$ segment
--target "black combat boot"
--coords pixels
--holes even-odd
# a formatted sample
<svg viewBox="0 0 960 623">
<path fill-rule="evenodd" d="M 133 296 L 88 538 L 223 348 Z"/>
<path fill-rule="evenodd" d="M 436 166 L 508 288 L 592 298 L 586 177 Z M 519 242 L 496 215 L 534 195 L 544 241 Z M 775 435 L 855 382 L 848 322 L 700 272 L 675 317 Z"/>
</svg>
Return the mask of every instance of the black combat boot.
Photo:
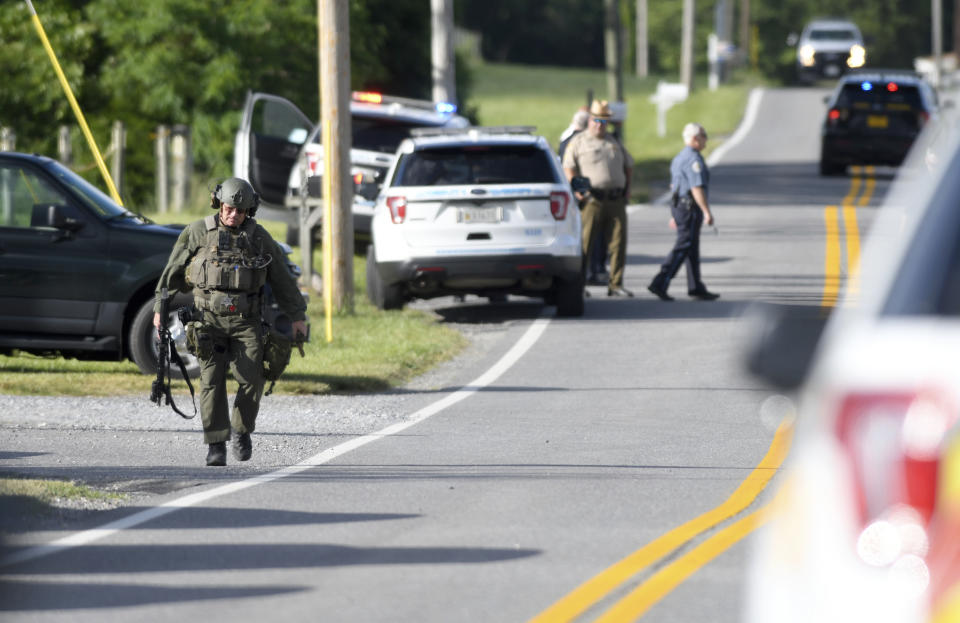
<svg viewBox="0 0 960 623">
<path fill-rule="evenodd" d="M 226 466 L 226 442 L 209 443 L 209 450 L 206 459 L 206 466 Z"/>
<path fill-rule="evenodd" d="M 239 461 L 246 461 L 250 459 L 252 454 L 252 445 L 250 433 L 239 433 L 232 442 L 232 449 L 235 459 Z"/>
</svg>

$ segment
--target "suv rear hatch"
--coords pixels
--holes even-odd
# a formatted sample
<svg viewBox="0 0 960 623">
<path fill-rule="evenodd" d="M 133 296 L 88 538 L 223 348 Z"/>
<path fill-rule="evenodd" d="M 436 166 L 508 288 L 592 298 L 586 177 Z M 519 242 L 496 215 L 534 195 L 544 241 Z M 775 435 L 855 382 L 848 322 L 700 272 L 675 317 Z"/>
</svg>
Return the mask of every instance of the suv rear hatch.
<svg viewBox="0 0 960 623">
<path fill-rule="evenodd" d="M 399 220 L 402 205 L 402 231 L 405 242 L 412 247 L 427 247 L 459 253 L 522 253 L 552 244 L 558 235 L 558 224 L 573 207 L 571 198 L 548 160 L 550 154 L 533 145 L 471 145 L 417 150 L 401 157 L 386 202 L 395 223 Z"/>
<path fill-rule="evenodd" d="M 903 135 L 914 136 L 919 132 L 929 117 L 918 88 L 910 84 L 903 84 L 893 79 L 877 81 L 865 80 L 861 82 L 845 84 L 828 114 L 828 123 L 832 129 L 843 130 L 852 133 L 872 135 Z"/>
</svg>

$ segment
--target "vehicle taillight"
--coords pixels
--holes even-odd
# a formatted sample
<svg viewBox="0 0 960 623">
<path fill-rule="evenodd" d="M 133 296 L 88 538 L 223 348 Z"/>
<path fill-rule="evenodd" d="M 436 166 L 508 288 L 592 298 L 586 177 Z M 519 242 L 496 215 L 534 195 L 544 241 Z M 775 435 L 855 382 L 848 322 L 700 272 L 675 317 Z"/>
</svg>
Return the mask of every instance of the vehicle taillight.
<svg viewBox="0 0 960 623">
<path fill-rule="evenodd" d="M 307 166 L 310 175 L 319 175 L 323 172 L 320 171 L 320 165 L 322 158 L 322 149 L 318 146 L 311 145 L 306 148 L 305 152 L 307 160 Z"/>
<path fill-rule="evenodd" d="M 840 111 L 835 108 L 829 110 L 828 115 L 828 120 L 832 123 L 836 123 L 839 119 L 841 115 Z"/>
<path fill-rule="evenodd" d="M 570 195 L 564 191 L 554 191 L 550 193 L 550 209 L 555 220 L 562 220 L 565 218 L 570 201 Z"/>
<path fill-rule="evenodd" d="M 855 394 L 846 397 L 841 404 L 836 433 L 850 468 L 860 523 L 856 552 L 861 561 L 871 566 L 885 569 L 894 577 L 921 592 L 931 580 L 926 560 L 930 545 L 928 532 L 931 517 L 936 506 L 941 454 L 947 434 L 956 421 L 956 409 L 934 392 L 905 392 L 899 393 Z"/>
<path fill-rule="evenodd" d="M 364 176 L 363 173 L 357 173 L 353 174 L 353 181 L 355 186 L 359 186 L 363 181 Z"/>
<path fill-rule="evenodd" d="M 905 505 L 917 511 L 925 523 L 931 517 L 935 503 L 940 445 L 956 419 L 955 411 L 929 393 L 904 393 L 896 394 L 850 395 L 843 401 L 837 425 L 837 436 L 846 452 L 857 489 L 857 499 L 862 522 L 867 523 L 894 508 Z"/>
<path fill-rule="evenodd" d="M 395 224 L 400 224 L 405 221 L 407 201 L 404 196 L 388 196 L 386 199 L 386 205 L 390 211 L 392 222 Z"/>
</svg>

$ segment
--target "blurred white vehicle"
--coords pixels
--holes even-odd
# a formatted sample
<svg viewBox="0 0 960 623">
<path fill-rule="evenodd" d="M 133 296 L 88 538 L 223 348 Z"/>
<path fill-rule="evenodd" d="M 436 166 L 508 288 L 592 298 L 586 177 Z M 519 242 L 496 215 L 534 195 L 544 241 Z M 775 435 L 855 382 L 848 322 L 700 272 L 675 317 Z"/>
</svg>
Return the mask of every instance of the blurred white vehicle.
<svg viewBox="0 0 960 623">
<path fill-rule="evenodd" d="M 769 524 L 758 533 L 747 586 L 747 623 L 837 622 L 908 623 L 960 621 L 960 439 L 957 422 L 960 411 L 960 148 L 951 124 L 929 125 L 902 168 L 875 223 L 864 253 L 860 285 L 828 320 L 801 391 L 794 446 L 774 506 L 778 510 Z M 787 354 L 806 341 L 818 310 L 812 310 L 805 319 L 789 318 L 773 327 L 752 360 L 752 369 L 789 387 L 803 371 Z"/>
</svg>

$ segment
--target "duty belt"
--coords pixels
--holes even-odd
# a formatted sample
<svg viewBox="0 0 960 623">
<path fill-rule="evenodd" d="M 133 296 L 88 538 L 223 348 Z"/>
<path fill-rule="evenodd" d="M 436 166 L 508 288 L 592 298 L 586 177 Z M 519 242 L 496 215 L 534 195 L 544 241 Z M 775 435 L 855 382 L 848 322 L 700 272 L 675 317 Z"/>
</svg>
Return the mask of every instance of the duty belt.
<svg viewBox="0 0 960 623">
<path fill-rule="evenodd" d="M 625 192 L 624 188 L 607 189 L 591 188 L 590 193 L 599 200 L 611 200 L 618 199 L 624 196 Z"/>
<path fill-rule="evenodd" d="M 194 290 L 194 301 L 197 308 L 201 310 L 207 310 L 219 315 L 240 315 L 248 317 L 259 313 L 259 304 L 260 300 L 258 295 L 244 292 L 232 291 L 210 290 L 200 291 Z"/>
</svg>

